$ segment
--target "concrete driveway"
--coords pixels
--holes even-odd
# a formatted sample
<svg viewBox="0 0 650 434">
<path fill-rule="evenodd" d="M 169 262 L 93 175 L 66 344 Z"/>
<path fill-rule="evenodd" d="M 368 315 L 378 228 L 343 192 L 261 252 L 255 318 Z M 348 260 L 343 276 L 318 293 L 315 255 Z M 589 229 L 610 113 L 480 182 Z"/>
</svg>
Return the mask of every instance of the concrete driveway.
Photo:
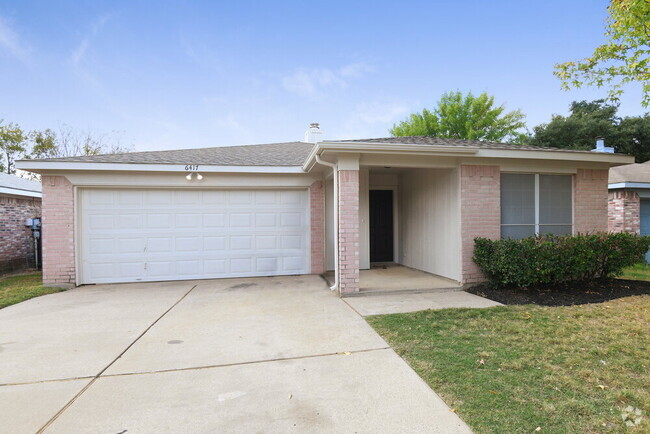
<svg viewBox="0 0 650 434">
<path fill-rule="evenodd" d="M 0 310 L 0 432 L 100 432 L 113 433 L 164 432 L 469 432 L 468 428 L 352 308 L 327 290 L 324 280 L 315 276 L 87 286 L 38 298 Z"/>
</svg>

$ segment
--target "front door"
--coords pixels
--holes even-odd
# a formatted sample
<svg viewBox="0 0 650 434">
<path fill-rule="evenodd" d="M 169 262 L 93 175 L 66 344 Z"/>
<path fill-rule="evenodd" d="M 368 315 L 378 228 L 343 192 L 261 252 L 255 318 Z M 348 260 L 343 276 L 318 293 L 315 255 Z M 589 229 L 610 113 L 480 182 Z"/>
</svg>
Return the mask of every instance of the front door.
<svg viewBox="0 0 650 434">
<path fill-rule="evenodd" d="M 370 190 L 370 195 L 369 199 L 370 207 L 369 213 L 370 217 L 369 227 L 370 237 L 370 262 L 391 262 L 394 260 L 393 253 L 393 191 L 389 190 Z"/>
</svg>

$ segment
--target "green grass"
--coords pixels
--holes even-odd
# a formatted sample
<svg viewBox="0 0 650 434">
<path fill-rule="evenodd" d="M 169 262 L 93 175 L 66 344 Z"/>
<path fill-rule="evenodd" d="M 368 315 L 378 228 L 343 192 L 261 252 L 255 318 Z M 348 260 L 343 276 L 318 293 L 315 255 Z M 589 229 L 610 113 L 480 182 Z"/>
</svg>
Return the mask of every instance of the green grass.
<svg viewBox="0 0 650 434">
<path fill-rule="evenodd" d="M 62 288 L 43 287 L 42 282 L 42 277 L 40 272 L 34 274 L 20 275 L 0 278 L 0 309 L 36 297 L 47 294 L 63 291 Z"/>
<path fill-rule="evenodd" d="M 629 405 L 643 410 L 643 423 L 630 431 L 638 432 L 650 429 L 648 421 L 650 410 L 650 339 L 648 329 L 650 322 L 650 296 L 636 296 L 598 304 L 564 307 L 508 306 L 485 309 L 451 309 L 369 317 L 368 321 L 443 399 L 477 432 L 516 433 L 533 433 L 540 426 L 540 432 L 612 432 L 626 429 L 621 416 L 622 411 Z"/>
<path fill-rule="evenodd" d="M 622 279 L 633 280 L 639 280 L 650 281 L 650 265 L 644 264 L 637 264 L 630 267 L 624 269 L 622 275 L 618 277 Z"/>
</svg>

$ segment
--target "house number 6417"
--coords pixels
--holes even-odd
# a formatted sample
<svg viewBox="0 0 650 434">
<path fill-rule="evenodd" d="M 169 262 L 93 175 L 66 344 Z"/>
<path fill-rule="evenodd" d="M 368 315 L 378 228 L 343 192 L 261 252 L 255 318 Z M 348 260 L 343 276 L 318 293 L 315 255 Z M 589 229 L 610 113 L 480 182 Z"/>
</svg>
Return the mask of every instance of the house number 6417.
<svg viewBox="0 0 650 434">
<path fill-rule="evenodd" d="M 186 165 L 185 168 L 186 171 L 197 171 L 199 167 L 198 165 Z"/>
</svg>

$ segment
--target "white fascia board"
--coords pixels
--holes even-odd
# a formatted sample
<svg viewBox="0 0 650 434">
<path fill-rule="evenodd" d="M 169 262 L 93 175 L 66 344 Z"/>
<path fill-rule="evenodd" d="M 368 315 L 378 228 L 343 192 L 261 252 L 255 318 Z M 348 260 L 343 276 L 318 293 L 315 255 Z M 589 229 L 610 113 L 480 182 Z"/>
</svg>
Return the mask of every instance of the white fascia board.
<svg viewBox="0 0 650 434">
<path fill-rule="evenodd" d="M 0 187 L 0 194 L 6 194 L 16 196 L 32 197 L 37 198 L 42 198 L 42 193 L 34 191 L 18 189 L 6 187 Z"/>
<path fill-rule="evenodd" d="M 56 170 L 61 171 L 100 171 L 153 172 L 193 172 L 214 173 L 218 172 L 225 173 L 304 173 L 302 166 L 228 166 L 206 165 L 194 165 L 188 170 L 186 165 L 164 164 L 142 164 L 120 163 L 92 163 L 80 162 L 40 161 L 21 160 L 16 162 L 16 167 L 23 170 L 39 172 L 44 171 Z"/>
<path fill-rule="evenodd" d="M 404 154 L 417 155 L 472 156 L 482 158 L 532 159 L 542 160 L 566 160 L 578 162 L 608 163 L 611 167 L 633 163 L 634 157 L 621 154 L 590 152 L 580 152 L 527 149 L 490 149 L 474 147 L 464 147 L 433 145 L 421 145 L 366 142 L 342 142 L 328 141 L 318 143 L 311 152 L 303 166 L 304 171 L 310 171 L 315 163 L 315 154 L 321 155 L 326 151 L 360 153 Z"/>
<path fill-rule="evenodd" d="M 332 151 L 338 153 L 347 153 L 358 154 L 362 153 L 422 155 L 459 156 L 473 155 L 477 153 L 477 149 L 473 148 L 464 148 L 449 146 L 414 145 L 404 144 L 380 143 L 345 142 L 319 142 L 313 149 L 307 158 L 302 170 L 307 171 L 311 170 L 316 163 L 315 158 L 316 154 L 321 155 L 327 151 Z"/>
<path fill-rule="evenodd" d="M 650 189 L 650 183 L 638 182 L 623 182 L 619 183 L 614 183 L 608 184 L 608 189 L 624 189 L 628 188 L 633 189 Z"/>
<path fill-rule="evenodd" d="M 579 162 L 584 162 L 607 163 L 612 167 L 622 165 L 630 164 L 634 162 L 634 157 L 622 154 L 562 151 L 564 152 L 524 149 L 480 149 L 476 156 L 478 157 L 493 158 L 526 159 L 549 160 L 563 160 Z"/>
</svg>

